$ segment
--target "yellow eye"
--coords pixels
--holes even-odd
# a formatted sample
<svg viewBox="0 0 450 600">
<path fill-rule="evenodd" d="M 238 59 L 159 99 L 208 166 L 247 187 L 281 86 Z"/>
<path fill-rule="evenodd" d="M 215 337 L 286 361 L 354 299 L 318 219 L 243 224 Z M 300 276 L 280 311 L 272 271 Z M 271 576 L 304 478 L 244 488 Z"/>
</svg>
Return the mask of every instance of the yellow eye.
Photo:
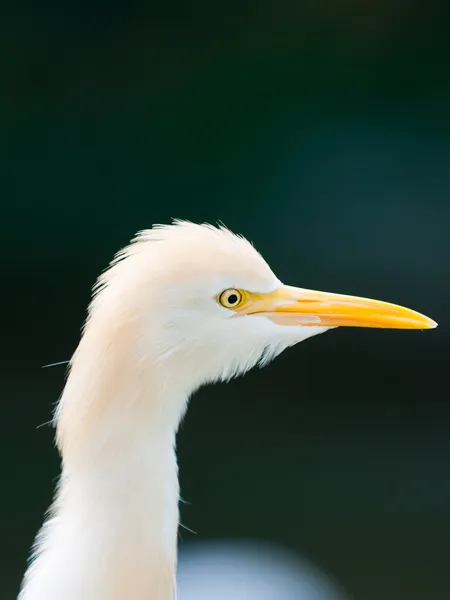
<svg viewBox="0 0 450 600">
<path fill-rule="evenodd" d="M 220 304 L 226 308 L 233 309 L 237 307 L 242 303 L 243 299 L 243 293 L 236 289 L 228 289 L 220 294 L 219 300 Z"/>
</svg>

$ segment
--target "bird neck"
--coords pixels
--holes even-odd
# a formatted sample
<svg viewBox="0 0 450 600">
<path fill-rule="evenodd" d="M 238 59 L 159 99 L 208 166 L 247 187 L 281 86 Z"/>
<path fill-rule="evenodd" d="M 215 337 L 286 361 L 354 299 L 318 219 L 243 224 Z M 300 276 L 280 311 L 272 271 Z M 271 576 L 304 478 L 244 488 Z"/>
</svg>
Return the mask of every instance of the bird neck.
<svg viewBox="0 0 450 600">
<path fill-rule="evenodd" d="M 132 328 L 122 331 L 116 330 L 113 346 L 110 330 L 102 332 L 98 325 L 91 322 L 73 358 L 71 372 L 57 411 L 57 440 L 62 456 L 63 467 L 60 485 L 53 507 L 53 515 L 44 526 L 37 543 L 37 557 L 27 575 L 21 600 L 80 600 L 173 600 L 175 588 L 179 491 L 175 450 L 175 433 L 186 405 L 186 398 L 175 385 L 169 386 L 164 370 L 139 359 L 138 350 L 131 342 Z"/>
</svg>

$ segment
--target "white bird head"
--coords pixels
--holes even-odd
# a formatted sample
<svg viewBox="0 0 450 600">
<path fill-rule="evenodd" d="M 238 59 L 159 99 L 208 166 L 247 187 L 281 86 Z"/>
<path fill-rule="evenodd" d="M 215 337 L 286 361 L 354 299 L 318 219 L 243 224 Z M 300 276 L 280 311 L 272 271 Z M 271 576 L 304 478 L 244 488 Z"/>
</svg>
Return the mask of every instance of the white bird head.
<svg viewBox="0 0 450 600">
<path fill-rule="evenodd" d="M 71 370 L 55 416 L 58 443 L 63 463 L 62 477 L 53 508 L 36 541 L 35 559 L 26 574 L 20 600 L 117 600 L 150 598 L 168 600 L 174 597 L 179 495 L 175 449 L 175 434 L 191 393 L 204 383 L 232 377 L 276 356 L 285 348 L 335 326 L 355 326 L 424 329 L 435 327 L 434 321 L 411 310 L 377 301 L 284 286 L 249 242 L 223 228 L 180 222 L 142 232 L 133 243 L 119 254 L 97 283 L 83 337 L 71 361 Z"/>
<path fill-rule="evenodd" d="M 137 320 L 141 356 L 159 364 L 177 359 L 179 376 L 185 389 L 191 390 L 206 382 L 228 378 L 242 373 L 259 363 L 264 364 L 288 347 L 336 326 L 350 326 L 425 329 L 435 327 L 434 321 L 416 312 L 395 305 L 368 299 L 314 291 L 283 285 L 262 257 L 248 241 L 224 228 L 178 221 L 172 225 L 155 227 L 139 234 L 132 244 L 118 255 L 110 268 L 100 279 L 91 314 L 101 308 L 102 315 L 114 319 L 118 327 Z"/>
</svg>

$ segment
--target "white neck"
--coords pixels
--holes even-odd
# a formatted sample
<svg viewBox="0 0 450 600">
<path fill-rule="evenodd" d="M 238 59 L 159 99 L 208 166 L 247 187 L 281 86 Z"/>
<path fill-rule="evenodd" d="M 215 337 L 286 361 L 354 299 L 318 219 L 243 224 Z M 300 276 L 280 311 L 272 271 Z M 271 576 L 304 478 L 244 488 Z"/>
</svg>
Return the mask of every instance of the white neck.
<svg viewBox="0 0 450 600">
<path fill-rule="evenodd" d="M 186 398 L 175 386 L 169 387 L 166 376 L 160 367 L 140 361 L 132 341 L 134 327 L 117 328 L 111 345 L 111 323 L 92 320 L 89 324 L 72 362 L 72 369 L 57 412 L 57 438 L 63 461 L 62 477 L 50 517 L 44 525 L 37 539 L 37 556 L 27 572 L 19 600 L 172 600 L 175 596 L 176 547 L 179 491 L 174 445 L 176 429 L 186 406 Z"/>
</svg>

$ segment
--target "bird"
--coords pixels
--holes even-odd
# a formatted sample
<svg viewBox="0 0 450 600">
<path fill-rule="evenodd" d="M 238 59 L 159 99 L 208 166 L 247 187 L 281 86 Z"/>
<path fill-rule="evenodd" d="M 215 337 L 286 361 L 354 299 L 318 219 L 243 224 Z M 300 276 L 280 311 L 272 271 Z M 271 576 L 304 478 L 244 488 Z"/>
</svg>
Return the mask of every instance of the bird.
<svg viewBox="0 0 450 600">
<path fill-rule="evenodd" d="M 202 385 L 227 381 L 258 365 L 264 366 L 290 346 L 339 326 L 409 329 L 432 329 L 438 323 L 411 309 L 376 300 L 298 288 L 283 284 L 250 242 L 221 225 L 216 226 L 177 220 L 165 225 L 157 225 L 141 232 L 117 255 L 96 282 L 78 346 L 69 362 L 66 383 L 53 415 L 56 442 L 61 458 L 61 472 L 52 504 L 37 535 L 19 594 L 18 600 L 174 600 L 176 596 L 177 539 L 179 522 L 179 487 L 175 436 L 191 395 Z"/>
</svg>

